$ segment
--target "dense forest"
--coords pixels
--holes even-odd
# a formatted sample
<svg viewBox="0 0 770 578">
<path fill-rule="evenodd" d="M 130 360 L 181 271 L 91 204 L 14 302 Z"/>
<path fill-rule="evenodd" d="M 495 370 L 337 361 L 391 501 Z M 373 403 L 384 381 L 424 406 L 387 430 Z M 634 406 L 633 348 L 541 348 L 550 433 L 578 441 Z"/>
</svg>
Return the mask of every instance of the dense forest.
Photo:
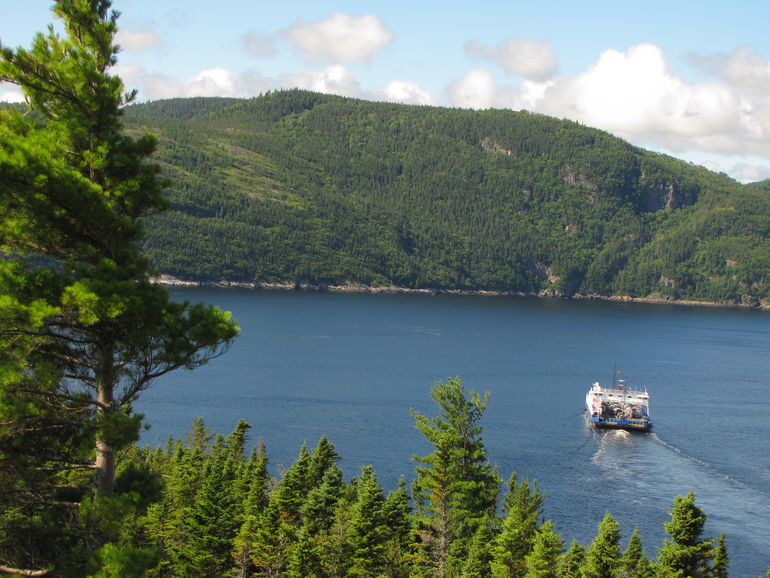
<svg viewBox="0 0 770 578">
<path fill-rule="evenodd" d="M 153 133 L 161 140 L 155 157 L 171 181 L 168 191 L 171 210 L 148 219 L 144 248 L 158 271 L 186 280 L 307 283 L 319 286 L 354 284 L 444 290 L 481 290 L 565 296 L 616 296 L 702 301 L 755 306 L 768 304 L 770 263 L 770 184 L 741 185 L 723 174 L 634 147 L 600 130 L 524 111 L 496 110 L 476 111 L 370 102 L 289 89 L 251 99 L 193 98 L 132 105 L 126 109 L 125 121 L 129 134 Z"/>
</svg>

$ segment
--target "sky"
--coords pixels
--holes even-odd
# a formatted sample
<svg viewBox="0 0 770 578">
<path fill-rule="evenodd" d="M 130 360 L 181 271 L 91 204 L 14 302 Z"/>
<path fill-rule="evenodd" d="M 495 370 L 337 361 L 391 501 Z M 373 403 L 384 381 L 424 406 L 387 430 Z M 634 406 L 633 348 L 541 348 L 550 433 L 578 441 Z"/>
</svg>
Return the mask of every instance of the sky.
<svg viewBox="0 0 770 578">
<path fill-rule="evenodd" d="M 113 72 L 121 76 L 127 89 L 138 88 L 140 101 L 193 96 L 253 97 L 270 90 L 297 87 L 370 100 L 479 109 L 500 108 L 537 112 L 603 129 L 643 148 L 665 153 L 727 174 L 744 183 L 770 178 L 770 0 L 647 0 L 640 2 L 593 0 L 380 1 L 272 0 L 113 0 L 113 8 L 121 12 L 117 42 L 123 48 Z M 29 46 L 36 33 L 56 21 L 50 10 L 51 0 L 0 0 L 0 42 L 6 46 Z M 0 83 L 0 100 L 17 101 L 23 97 L 15 86 Z"/>
</svg>

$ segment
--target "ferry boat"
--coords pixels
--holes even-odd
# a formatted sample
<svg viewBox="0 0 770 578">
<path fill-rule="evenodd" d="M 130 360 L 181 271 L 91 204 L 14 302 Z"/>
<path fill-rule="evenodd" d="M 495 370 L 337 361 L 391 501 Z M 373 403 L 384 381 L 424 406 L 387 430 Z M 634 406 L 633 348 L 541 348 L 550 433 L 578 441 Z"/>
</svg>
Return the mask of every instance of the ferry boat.
<svg viewBox="0 0 770 578">
<path fill-rule="evenodd" d="M 649 395 L 646 389 L 642 390 L 628 389 L 624 379 L 613 380 L 613 387 L 609 388 L 602 387 L 597 380 L 586 394 L 586 406 L 591 424 L 597 428 L 607 428 L 637 431 L 649 431 L 652 427 L 649 410 Z"/>
</svg>

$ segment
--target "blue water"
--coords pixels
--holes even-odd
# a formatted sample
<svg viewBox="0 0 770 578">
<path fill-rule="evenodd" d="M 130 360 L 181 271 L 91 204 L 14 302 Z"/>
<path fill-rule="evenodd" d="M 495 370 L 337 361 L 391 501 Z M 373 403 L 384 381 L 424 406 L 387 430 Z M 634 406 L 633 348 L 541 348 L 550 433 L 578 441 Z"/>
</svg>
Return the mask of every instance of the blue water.
<svg viewBox="0 0 770 578">
<path fill-rule="evenodd" d="M 624 547 L 635 526 L 639 526 L 648 555 L 655 556 L 665 537 L 664 526 L 675 496 L 695 491 L 697 504 L 709 515 L 705 535 L 727 534 L 731 576 L 765 576 L 770 558 L 770 317 L 767 313 L 675 306 L 489 297 L 455 296 L 261 293 L 244 290 L 189 289 L 172 291 L 174 298 L 213 303 L 233 312 L 243 332 L 228 353 L 193 372 L 176 372 L 158 380 L 135 405 L 153 427 L 143 434 L 142 443 L 161 445 L 169 435 L 184 436 L 198 415 L 217 433 L 228 434 L 240 417 L 252 424 L 251 440 L 264 439 L 275 473 L 292 464 L 303 441 L 311 448 L 324 433 L 339 451 L 346 477 L 357 475 L 361 465 L 372 464 L 386 490 L 394 489 L 400 476 L 411 477 L 415 466 L 410 457 L 432 451 L 415 427 L 409 408 L 431 416 L 436 412 L 428 393 L 435 382 L 459 375 L 467 389 L 492 392 L 482 425 L 489 457 L 506 480 L 513 471 L 532 480 L 548 495 L 544 511 L 567 544 L 574 538 L 588 546 L 604 513 L 608 511 L 621 523 Z M 596 432 L 587 426 L 584 411 L 585 393 L 593 381 L 610 382 L 614 363 L 633 386 L 645 386 L 650 392 L 654 433 Z"/>
</svg>

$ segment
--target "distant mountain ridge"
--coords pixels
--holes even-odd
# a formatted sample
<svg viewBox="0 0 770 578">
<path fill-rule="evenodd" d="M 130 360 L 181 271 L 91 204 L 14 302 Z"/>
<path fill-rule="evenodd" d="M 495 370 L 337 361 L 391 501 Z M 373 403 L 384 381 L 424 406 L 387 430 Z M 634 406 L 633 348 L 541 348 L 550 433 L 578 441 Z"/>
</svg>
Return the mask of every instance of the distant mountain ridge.
<svg viewBox="0 0 770 578">
<path fill-rule="evenodd" d="M 533 113 L 502 110 L 477 111 L 372 102 L 291 89 L 249 99 L 207 98 L 176 99 L 129 106 L 124 113 L 128 132 L 154 132 L 161 142 L 156 157 L 172 183 L 168 193 L 172 209 L 148 220 L 144 249 L 160 272 L 185 280 L 333 285 L 395 286 L 416 289 L 491 291 L 568 296 L 587 295 L 699 301 L 756 307 L 768 304 L 770 263 L 770 181 L 743 186 L 730 178 L 672 158 L 640 149 L 602 131 Z"/>
</svg>

